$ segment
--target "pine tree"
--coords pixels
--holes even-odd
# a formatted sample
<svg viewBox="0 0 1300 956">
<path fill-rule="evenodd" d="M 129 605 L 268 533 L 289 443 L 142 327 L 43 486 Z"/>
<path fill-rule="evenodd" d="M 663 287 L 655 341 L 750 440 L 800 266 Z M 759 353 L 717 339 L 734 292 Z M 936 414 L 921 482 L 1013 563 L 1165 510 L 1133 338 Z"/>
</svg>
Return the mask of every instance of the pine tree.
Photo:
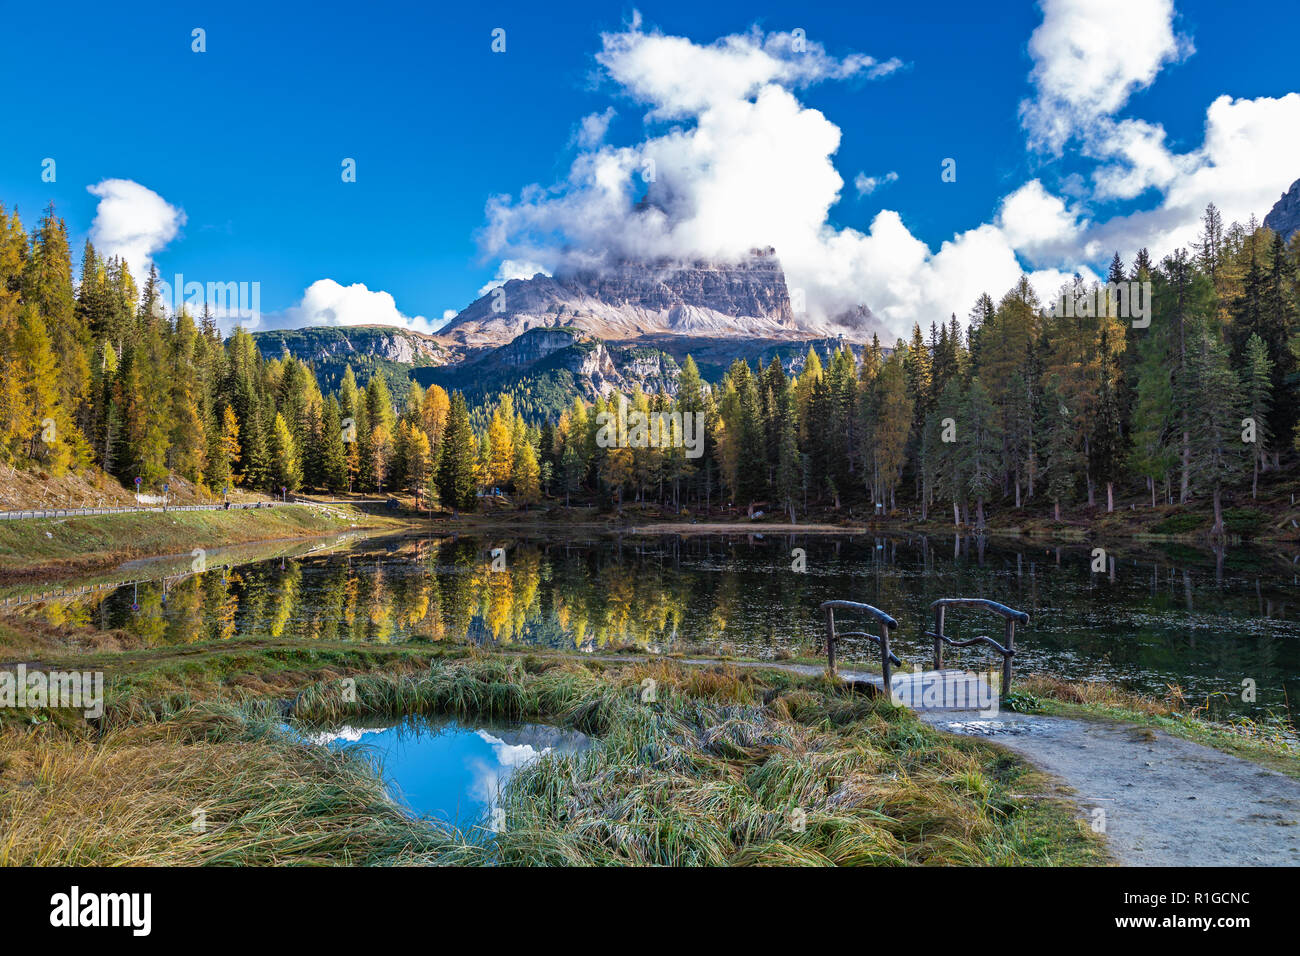
<svg viewBox="0 0 1300 956">
<path fill-rule="evenodd" d="M 792 524 L 796 522 L 795 502 L 799 493 L 801 481 L 801 464 L 798 444 L 797 423 L 797 401 L 793 384 L 787 381 L 781 395 L 778 410 L 779 437 L 778 444 L 778 461 L 776 475 L 776 494 L 788 514 Z"/>
<path fill-rule="evenodd" d="M 475 506 L 477 485 L 475 475 L 476 467 L 474 458 L 473 437 L 464 396 L 458 391 L 451 396 L 446 427 L 438 463 L 437 489 L 442 503 L 456 510 L 470 510 Z"/>
<path fill-rule="evenodd" d="M 1269 358 L 1267 347 L 1258 334 L 1252 334 L 1247 343 L 1243 385 L 1244 413 L 1253 432 L 1250 452 L 1252 463 L 1252 498 L 1257 497 L 1259 473 L 1266 462 L 1272 439 L 1269 418 L 1272 402 L 1272 363 Z"/>
<path fill-rule="evenodd" d="M 540 499 L 540 488 L 539 483 L 540 471 L 535 451 L 531 442 L 523 441 L 516 457 L 514 472 L 515 488 L 520 501 L 526 505 L 534 504 Z"/>
<path fill-rule="evenodd" d="M 325 488 L 334 494 L 348 488 L 348 463 L 339 402 L 335 396 L 331 396 L 326 402 L 321 427 L 321 441 L 322 449 L 321 476 Z"/>
<path fill-rule="evenodd" d="M 1057 381 L 1053 377 L 1045 390 L 1042 404 L 1043 424 L 1041 431 L 1045 445 L 1045 468 L 1048 495 L 1053 504 L 1053 519 L 1060 522 L 1062 505 L 1072 502 L 1079 472 L 1084 461 L 1079 448 L 1079 436 L 1073 414 L 1065 403 Z"/>
<path fill-rule="evenodd" d="M 294 492 L 300 487 L 302 476 L 300 455 L 292 432 L 282 414 L 277 413 L 274 418 L 270 444 L 271 472 L 270 476 L 272 491 Z"/>
<path fill-rule="evenodd" d="M 1109 328 L 1103 324 L 1100 338 L 1096 411 L 1093 418 L 1089 445 L 1091 474 L 1106 487 L 1107 513 L 1114 511 L 1114 483 L 1121 478 L 1124 458 L 1124 443 L 1118 395 L 1110 347 Z"/>
<path fill-rule="evenodd" d="M 1214 511 L 1213 535 L 1223 535 L 1222 493 L 1224 486 L 1240 476 L 1245 450 L 1241 432 L 1242 407 L 1240 379 L 1230 366 L 1227 350 L 1201 321 L 1189 328 L 1188 385 L 1188 426 L 1190 433 L 1189 470 L 1193 489 L 1210 489 Z"/>
<path fill-rule="evenodd" d="M 224 489 L 241 478 L 233 471 L 241 457 L 240 432 L 238 422 L 231 406 L 227 405 L 223 408 L 220 435 L 217 471 L 214 475 L 214 488 L 218 483 Z"/>
<path fill-rule="evenodd" d="M 892 511 L 895 507 L 895 495 L 913 430 L 914 398 L 909 392 L 903 358 L 897 351 L 883 362 L 873 388 L 872 454 L 870 455 L 872 500 L 884 504 Z M 948 383 L 957 388 L 955 377 L 949 377 Z"/>
<path fill-rule="evenodd" d="M 961 469 L 965 476 L 967 490 L 976 502 L 976 528 L 983 531 L 985 525 L 985 502 L 993 492 L 1000 473 L 999 460 L 1003 446 L 1001 430 L 992 401 L 979 378 L 974 377 L 963 402 L 961 427 L 964 434 L 959 449 L 962 460 Z"/>
</svg>

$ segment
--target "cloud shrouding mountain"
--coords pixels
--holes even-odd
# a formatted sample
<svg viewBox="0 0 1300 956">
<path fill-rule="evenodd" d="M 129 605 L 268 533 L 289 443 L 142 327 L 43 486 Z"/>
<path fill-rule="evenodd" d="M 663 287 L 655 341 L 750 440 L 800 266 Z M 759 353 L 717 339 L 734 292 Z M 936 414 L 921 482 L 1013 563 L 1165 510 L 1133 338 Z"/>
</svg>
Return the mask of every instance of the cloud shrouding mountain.
<svg viewBox="0 0 1300 956">
<path fill-rule="evenodd" d="M 841 132 L 828 116 L 799 102 L 797 91 L 812 84 L 856 77 L 885 78 L 901 64 L 854 53 L 838 59 L 811 38 L 753 30 L 706 44 L 644 30 L 638 16 L 621 32 L 603 34 L 596 61 L 620 92 L 644 108 L 647 122 L 674 125 L 629 147 L 605 143 L 609 111 L 584 120 L 572 166 L 561 182 L 490 199 L 480 240 L 485 253 L 546 268 L 597 265 L 605 257 L 738 258 L 754 246 L 775 246 L 792 288 L 803 288 L 813 317 L 821 319 L 863 302 L 896 331 L 965 311 L 983 290 L 999 295 L 1025 271 L 1045 299 L 1076 269 L 1088 277 L 1117 249 L 1128 259 L 1143 245 L 1160 255 L 1191 240 L 1206 202 L 1215 201 L 1230 220 L 1261 211 L 1295 178 L 1300 145 L 1300 95 L 1239 101 L 1223 96 L 1208 107 L 1204 144 L 1185 155 L 1168 151 L 1162 126 L 1135 118 L 1115 118 L 1133 92 L 1152 84 L 1163 67 L 1192 54 L 1191 41 L 1176 34 L 1171 0 L 1044 0 L 1044 20 L 1029 40 L 1034 95 L 1020 106 L 1030 147 L 1054 155 L 1074 140 L 1094 167 L 1090 183 L 1063 199 L 1034 178 L 1003 197 L 993 221 L 976 225 L 932 249 L 909 232 L 897 211 L 882 209 L 865 229 L 832 227 L 828 215 L 846 186 L 833 161 Z M 1149 191 L 1157 198 L 1146 210 L 1104 220 L 1096 214 L 1109 203 Z M 863 194 L 881 184 L 861 175 L 854 185 Z"/>
</svg>

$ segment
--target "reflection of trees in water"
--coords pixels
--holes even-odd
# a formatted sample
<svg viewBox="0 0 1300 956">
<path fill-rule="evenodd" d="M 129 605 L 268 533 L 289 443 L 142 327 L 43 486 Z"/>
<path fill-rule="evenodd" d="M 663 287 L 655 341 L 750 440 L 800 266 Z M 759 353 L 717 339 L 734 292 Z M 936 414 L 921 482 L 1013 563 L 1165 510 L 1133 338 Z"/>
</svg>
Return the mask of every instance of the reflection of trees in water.
<svg viewBox="0 0 1300 956">
<path fill-rule="evenodd" d="M 136 612 L 131 612 L 132 588 L 43 605 L 38 610 L 51 625 L 122 627 L 143 646 L 260 637 L 353 641 L 464 640 L 587 649 L 712 644 L 758 653 L 820 641 L 823 621 L 817 605 L 830 597 L 864 601 L 888 611 L 901 622 L 895 641 L 908 662 L 927 660 L 932 647 L 920 634 L 930 623 L 929 603 L 941 596 L 990 597 L 1030 612 L 1034 623 L 1020 634 L 1020 670 L 1039 668 L 1071 678 L 1149 673 L 1154 690 L 1171 681 L 1208 687 L 1222 675 L 1246 675 L 1261 681 L 1300 669 L 1300 627 L 1294 624 L 1294 572 L 1265 553 L 1231 549 L 1223 558 L 1182 548 L 1124 548 L 1107 555 L 1103 573 L 1093 573 L 1091 547 L 1014 544 L 953 537 L 783 536 L 581 541 L 494 541 L 464 537 L 402 539 L 387 547 L 259 562 L 228 571 L 217 567 L 167 584 L 140 584 Z M 953 636 L 966 637 L 996 629 L 997 621 L 974 614 L 953 614 L 947 621 Z M 807 553 L 807 574 L 793 571 L 791 550 L 798 547 Z M 492 571 L 493 547 L 508 549 L 505 570 Z M 989 662 L 972 650 L 953 663 L 984 667 Z M 865 646 L 849 655 L 873 661 L 872 649 Z"/>
</svg>

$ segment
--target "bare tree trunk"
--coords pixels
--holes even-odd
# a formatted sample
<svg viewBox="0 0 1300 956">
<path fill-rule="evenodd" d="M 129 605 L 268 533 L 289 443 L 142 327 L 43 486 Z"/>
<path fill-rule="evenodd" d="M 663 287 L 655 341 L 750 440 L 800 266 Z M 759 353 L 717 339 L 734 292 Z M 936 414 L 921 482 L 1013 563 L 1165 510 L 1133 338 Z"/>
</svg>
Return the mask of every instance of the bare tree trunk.
<svg viewBox="0 0 1300 956">
<path fill-rule="evenodd" d="M 1179 504 L 1187 502 L 1189 492 L 1190 468 L 1190 433 L 1185 427 L 1183 433 L 1181 461 L 1180 490 Z"/>
</svg>

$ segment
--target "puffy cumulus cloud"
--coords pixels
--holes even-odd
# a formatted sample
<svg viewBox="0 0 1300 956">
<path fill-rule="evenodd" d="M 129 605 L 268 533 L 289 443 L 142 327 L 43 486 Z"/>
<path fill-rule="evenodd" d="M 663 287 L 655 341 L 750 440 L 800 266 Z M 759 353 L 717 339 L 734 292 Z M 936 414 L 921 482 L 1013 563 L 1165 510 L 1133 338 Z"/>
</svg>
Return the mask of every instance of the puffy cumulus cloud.
<svg viewBox="0 0 1300 956">
<path fill-rule="evenodd" d="M 300 328 L 310 326 L 338 326 L 381 325 L 396 326 L 422 332 L 431 332 L 442 322 L 434 323 L 422 316 L 407 316 L 400 312 L 392 295 L 382 290 L 371 290 L 361 282 L 345 286 L 331 279 L 321 279 L 314 282 L 306 289 L 300 302 L 283 312 L 265 315 L 261 324 L 262 328 Z"/>
<path fill-rule="evenodd" d="M 639 13 L 635 15 L 627 31 L 602 34 L 602 49 L 595 58 L 628 95 L 651 106 L 650 118 L 664 119 L 694 117 L 712 106 L 747 99 L 769 86 L 801 87 L 826 80 L 856 77 L 879 78 L 903 67 L 897 57 L 881 62 L 872 57 L 855 53 L 839 59 L 828 54 L 823 45 L 795 31 L 763 34 L 756 26 L 747 33 L 728 36 L 708 45 L 699 45 L 686 38 L 643 32 Z"/>
<path fill-rule="evenodd" d="M 646 106 L 652 134 L 635 146 L 602 145 L 579 151 L 564 180 L 552 186 L 528 185 L 516 196 L 496 196 L 489 200 L 480 241 L 485 253 L 547 269 L 598 266 L 606 257 L 738 259 L 754 247 L 775 246 L 791 289 L 802 289 L 811 319 L 826 322 L 863 303 L 900 335 L 915 321 L 927 321 L 967 309 L 981 291 L 1009 289 L 1022 273 L 1014 248 L 998 226 L 990 225 L 956 236 L 935 254 L 909 231 L 896 211 L 882 210 L 865 230 L 833 227 L 828 216 L 846 185 L 832 161 L 842 139 L 838 125 L 797 99 L 797 89 L 822 81 L 884 77 L 901 66 L 896 59 L 879 60 L 862 54 L 834 57 L 815 41 L 792 33 L 763 34 L 756 29 L 706 44 L 644 31 L 636 18 L 624 32 L 604 34 L 597 61 L 623 93 Z M 860 176 L 856 185 L 861 193 L 898 178 L 891 173 L 877 178 Z"/>
<path fill-rule="evenodd" d="M 898 211 L 882 209 L 865 229 L 834 226 L 828 216 L 846 186 L 833 162 L 842 137 L 834 121 L 799 101 L 798 90 L 818 82 L 886 76 L 900 65 L 855 53 L 840 58 L 798 34 L 749 31 L 706 44 L 645 31 L 638 17 L 622 32 L 603 34 L 597 62 L 619 91 L 646 107 L 647 136 L 634 146 L 608 145 L 604 126 L 580 148 L 563 180 L 551 186 L 534 185 L 489 200 L 480 240 L 484 253 L 548 272 L 572 266 L 597 267 L 609 257 L 739 259 L 753 247 L 775 246 L 791 289 L 803 290 L 811 319 L 828 321 L 859 304 L 866 305 L 896 333 L 966 310 L 982 291 L 998 296 L 1025 274 L 1045 302 L 1076 272 L 1091 280 L 1117 250 L 1128 260 L 1144 245 L 1159 257 L 1192 240 L 1205 203 L 1215 201 L 1230 221 L 1262 213 L 1294 179 L 1294 157 L 1300 154 L 1300 94 L 1240 101 L 1223 96 L 1208 107 L 1204 143 L 1188 153 L 1171 152 L 1162 126 L 1142 119 L 1116 116 L 1134 92 L 1151 84 L 1163 66 L 1192 53 L 1191 42 L 1175 33 L 1172 0 L 1045 0 L 1043 22 L 1030 39 L 1035 97 L 1021 105 L 1029 145 L 1055 153 L 1073 139 L 1091 177 L 1072 171 L 1053 192 L 1038 178 L 1017 186 L 998 203 L 993 221 L 976 224 L 933 249 L 912 235 Z M 1107 219 L 1098 209 L 1152 193 L 1149 208 Z M 861 196 L 892 179 L 858 174 L 853 185 Z"/>
<path fill-rule="evenodd" d="M 1208 108 L 1203 144 L 1195 151 L 1170 157 L 1178 172 L 1163 185 L 1161 202 L 1156 207 L 1113 218 L 1086 231 L 1085 255 L 1094 260 L 1099 252 L 1117 248 L 1127 258 L 1143 245 L 1159 255 L 1190 244 L 1199 233 L 1201 216 L 1207 204 L 1213 201 L 1227 221 L 1247 222 L 1252 215 L 1261 217 L 1295 178 L 1295 157 L 1300 154 L 1300 94 L 1291 93 L 1279 98 L 1236 99 L 1221 95 Z"/>
<path fill-rule="evenodd" d="M 1038 179 L 1034 179 L 1003 199 L 996 220 L 996 224 L 1006 242 L 1030 262 L 1062 262 L 1068 260 L 1077 247 L 1077 239 L 1084 227 L 1077 213 L 1069 209 L 1061 198 L 1047 192 Z"/>
<path fill-rule="evenodd" d="M 1117 249 L 1127 259 L 1143 246 L 1160 256 L 1195 240 L 1205 206 L 1213 201 L 1229 222 L 1262 215 L 1295 178 L 1294 157 L 1300 153 L 1300 95 L 1291 93 L 1279 98 L 1235 99 L 1222 95 L 1208 106 L 1202 145 L 1183 154 L 1171 151 L 1162 125 L 1134 117 L 1116 118 L 1133 91 L 1152 84 L 1162 67 L 1192 54 L 1192 41 L 1175 33 L 1173 0 L 1044 0 L 1044 19 L 1029 41 L 1037 97 L 1022 104 L 1022 118 L 1033 146 L 1059 154 L 1064 144 L 1077 139 L 1082 154 L 1099 162 L 1091 177 L 1091 202 L 1095 205 L 1114 200 L 1132 200 L 1151 190 L 1158 194 L 1153 207 L 1079 226 L 1071 242 L 1048 242 L 1049 252 L 1057 255 L 1073 246 L 1077 260 L 1095 262 Z M 1064 226 L 1061 213 L 1043 208 L 1044 230 Z M 1029 237 L 1012 236 L 1013 243 Z"/>
<path fill-rule="evenodd" d="M 184 211 L 170 204 L 155 192 L 132 180 L 106 179 L 86 189 L 100 199 L 89 235 L 102 255 L 122 257 L 137 278 L 147 274 L 154 255 L 174 239 L 187 220 Z"/>
<path fill-rule="evenodd" d="M 891 171 L 879 177 L 867 175 L 860 171 L 854 179 L 854 187 L 859 197 L 869 195 L 882 186 L 893 183 L 899 178 L 897 172 Z"/>
<path fill-rule="evenodd" d="M 1173 0 L 1042 0 L 1043 22 L 1031 35 L 1028 47 L 1035 64 L 1031 77 L 1037 89 L 1037 98 L 1022 103 L 1022 117 L 1033 144 L 1058 153 L 1071 137 L 1094 126 L 1098 119 L 1118 112 L 1134 91 L 1150 86 L 1165 63 L 1182 59 L 1194 51 L 1190 40 L 1173 32 Z"/>
</svg>

